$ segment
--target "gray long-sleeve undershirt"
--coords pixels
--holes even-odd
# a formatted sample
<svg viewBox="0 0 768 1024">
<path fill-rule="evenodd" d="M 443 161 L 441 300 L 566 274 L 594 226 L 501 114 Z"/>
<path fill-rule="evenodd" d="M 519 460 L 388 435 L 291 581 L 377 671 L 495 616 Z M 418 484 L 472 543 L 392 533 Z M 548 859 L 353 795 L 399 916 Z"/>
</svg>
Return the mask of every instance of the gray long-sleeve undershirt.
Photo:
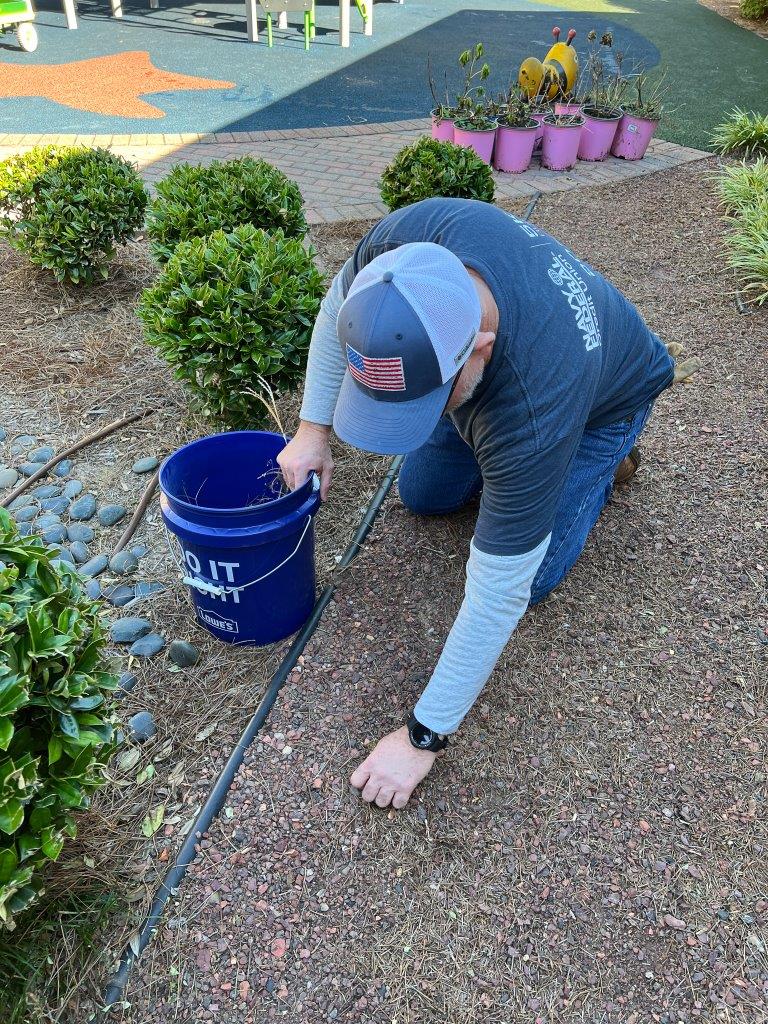
<svg viewBox="0 0 768 1024">
<path fill-rule="evenodd" d="M 516 555 L 495 555 L 484 552 L 471 543 L 464 600 L 431 678 L 415 708 L 415 714 L 420 722 L 439 733 L 448 734 L 456 730 L 478 696 L 528 604 L 533 578 L 546 552 L 550 539 L 548 535 L 537 547 L 527 553 Z M 335 278 L 323 301 L 314 329 L 309 355 L 301 418 L 312 423 L 330 426 L 346 366 L 336 332 L 336 321 L 343 298 L 343 269 Z"/>
</svg>

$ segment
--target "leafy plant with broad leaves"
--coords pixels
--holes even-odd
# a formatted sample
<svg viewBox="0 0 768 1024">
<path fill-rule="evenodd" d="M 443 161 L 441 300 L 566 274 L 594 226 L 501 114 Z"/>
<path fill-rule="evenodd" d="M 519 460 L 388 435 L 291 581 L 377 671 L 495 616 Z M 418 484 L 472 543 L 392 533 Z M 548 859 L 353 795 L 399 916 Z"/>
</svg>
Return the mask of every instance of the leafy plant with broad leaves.
<svg viewBox="0 0 768 1024">
<path fill-rule="evenodd" d="M 742 153 L 745 157 L 768 156 L 768 116 L 746 111 L 736 107 L 728 116 L 725 121 L 717 126 L 711 136 L 710 140 L 716 152 L 722 155 L 737 152 Z"/>
<path fill-rule="evenodd" d="M 314 250 L 305 248 L 300 239 L 286 238 L 281 230 L 270 234 L 251 225 L 242 225 L 229 234 L 219 230 L 208 237 L 181 243 L 153 286 L 144 291 L 138 310 L 147 340 L 174 369 L 175 376 L 186 384 L 205 416 L 234 428 L 249 428 L 260 425 L 265 419 L 262 402 L 255 398 L 263 391 L 263 381 L 275 393 L 290 389 L 302 378 L 312 331 L 324 290 L 324 279 L 313 263 Z"/>
<path fill-rule="evenodd" d="M 149 204 L 147 226 L 153 254 L 160 262 L 166 262 L 180 242 L 206 236 L 219 229 L 228 232 L 243 224 L 251 224 L 270 233 L 281 229 L 285 237 L 303 238 L 308 230 L 301 193 L 297 184 L 276 167 L 261 159 L 246 157 L 226 162 L 215 161 L 206 167 L 179 164 L 157 185 L 157 197 Z"/>
<path fill-rule="evenodd" d="M 40 174 L 18 174 L 18 182 L 0 194 L 0 234 L 5 235 L 12 246 L 23 253 L 36 265 L 53 273 L 57 281 L 78 284 L 108 277 L 108 264 L 115 254 L 117 245 L 123 244 L 142 226 L 147 200 L 147 193 L 135 169 L 128 161 L 103 149 L 74 148 L 62 155 L 52 157 Z"/>
<path fill-rule="evenodd" d="M 495 187 L 491 169 L 472 149 L 425 137 L 401 149 L 383 172 L 380 188 L 383 201 L 391 211 L 434 196 L 467 198 L 493 202 Z"/>
<path fill-rule="evenodd" d="M 38 537 L 21 538 L 6 511 L 0 509 L 0 924 L 12 929 L 15 917 L 42 893 L 42 866 L 57 859 L 67 837 L 76 835 L 75 812 L 89 807 L 91 793 L 104 784 L 104 768 L 115 746 L 111 693 L 117 687 L 117 677 L 109 672 L 102 656 L 106 641 L 96 605 L 88 598 L 74 569 L 54 561 L 54 556 Z"/>
<path fill-rule="evenodd" d="M 28 195 L 34 181 L 43 173 L 54 166 L 66 155 L 74 151 L 74 147 L 47 145 L 32 148 L 24 153 L 15 155 L 0 162 L 0 209 L 5 217 L 10 215 L 17 209 L 22 197 Z"/>
</svg>

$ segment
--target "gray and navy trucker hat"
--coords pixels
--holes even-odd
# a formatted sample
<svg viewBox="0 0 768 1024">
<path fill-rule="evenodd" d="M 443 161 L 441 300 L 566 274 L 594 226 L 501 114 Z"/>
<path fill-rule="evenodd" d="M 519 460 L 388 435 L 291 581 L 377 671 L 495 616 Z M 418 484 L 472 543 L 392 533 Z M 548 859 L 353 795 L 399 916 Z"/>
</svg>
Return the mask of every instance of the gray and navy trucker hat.
<svg viewBox="0 0 768 1024">
<path fill-rule="evenodd" d="M 377 257 L 357 274 L 338 314 L 337 331 L 347 365 L 334 416 L 334 429 L 341 439 L 358 448 L 380 454 L 410 453 L 427 441 L 443 413 L 455 377 L 471 353 L 481 320 L 480 302 L 468 271 L 454 253 L 432 242 L 406 243 Z"/>
</svg>

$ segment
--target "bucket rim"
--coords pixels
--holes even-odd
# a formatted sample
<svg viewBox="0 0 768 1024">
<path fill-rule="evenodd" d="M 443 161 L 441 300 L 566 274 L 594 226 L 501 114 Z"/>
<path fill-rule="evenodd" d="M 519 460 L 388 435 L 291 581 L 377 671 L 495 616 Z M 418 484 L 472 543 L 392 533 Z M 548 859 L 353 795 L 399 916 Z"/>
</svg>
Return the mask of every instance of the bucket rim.
<svg viewBox="0 0 768 1024">
<path fill-rule="evenodd" d="M 161 463 L 158 480 L 162 495 L 171 503 L 199 514 L 216 515 L 240 515 L 252 514 L 256 511 L 275 510 L 275 518 L 281 518 L 283 509 L 300 499 L 300 503 L 314 491 L 319 489 L 320 483 L 317 474 L 313 471 L 302 486 L 277 498 L 254 505 L 225 508 L 191 503 L 171 492 L 164 486 L 163 478 L 168 464 L 181 453 L 199 445 L 223 438 L 248 437 L 268 437 L 283 442 L 283 448 L 291 440 L 283 434 L 271 431 L 243 430 L 239 431 L 224 431 L 199 438 L 187 443 L 168 455 Z"/>
</svg>

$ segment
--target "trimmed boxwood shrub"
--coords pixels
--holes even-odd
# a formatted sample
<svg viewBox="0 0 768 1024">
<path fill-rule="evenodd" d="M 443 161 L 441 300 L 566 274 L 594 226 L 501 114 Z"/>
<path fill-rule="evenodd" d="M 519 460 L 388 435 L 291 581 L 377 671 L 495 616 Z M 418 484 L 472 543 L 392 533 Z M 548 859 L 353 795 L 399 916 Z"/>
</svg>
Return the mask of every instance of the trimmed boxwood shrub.
<svg viewBox="0 0 768 1024">
<path fill-rule="evenodd" d="M 493 203 L 495 189 L 493 176 L 490 168 L 472 149 L 426 137 L 422 138 L 399 151 L 383 173 L 380 185 L 382 199 L 389 209 L 394 210 L 434 196 L 475 199 Z"/>
<path fill-rule="evenodd" d="M 286 238 L 280 230 L 271 235 L 251 225 L 242 225 L 229 234 L 219 230 L 205 238 L 182 242 L 154 284 L 144 292 L 137 310 L 148 342 L 174 367 L 175 376 L 186 384 L 204 415 L 233 428 L 251 428 L 265 422 L 265 410 L 252 393 L 260 390 L 260 377 L 277 393 L 293 387 L 302 378 L 312 331 L 324 290 L 324 279 L 313 263 L 314 252 L 297 239 Z"/>
<path fill-rule="evenodd" d="M 113 258 L 117 244 L 123 244 L 142 226 L 148 196 L 135 169 L 128 161 L 103 149 L 75 148 L 63 154 L 42 158 L 43 170 L 38 174 L 31 171 L 18 174 L 18 181 L 0 194 L 0 229 L 13 247 L 22 252 L 36 265 L 51 271 L 59 282 L 90 283 L 96 278 L 105 279 L 108 275 L 107 263 Z"/>
<path fill-rule="evenodd" d="M 34 180 L 45 171 L 54 166 L 66 154 L 73 152 L 74 147 L 47 145 L 32 148 L 25 153 L 12 156 L 0 162 L 0 209 L 12 210 L 10 195 L 15 195 L 14 202 L 18 204 L 21 196 L 27 194 Z"/>
<path fill-rule="evenodd" d="M 161 263 L 168 260 L 179 242 L 206 236 L 217 230 L 230 232 L 240 225 L 249 224 L 269 232 L 282 230 L 285 237 L 304 238 L 308 229 L 303 208 L 303 201 L 298 185 L 277 168 L 262 159 L 244 157 L 225 162 L 215 161 L 206 166 L 179 164 L 157 185 L 157 195 L 150 205 L 147 218 L 148 232 L 153 254 Z"/>
<path fill-rule="evenodd" d="M 102 656 L 105 640 L 96 605 L 85 595 L 80 577 L 65 563 L 59 563 L 38 537 L 21 538 L 6 511 L 0 509 L 0 925 L 13 928 L 14 918 L 42 893 L 41 867 L 57 858 L 67 837 L 76 835 L 75 812 L 88 807 L 91 793 L 104 784 L 104 768 L 114 748 L 111 692 L 117 687 L 117 677 L 108 671 Z"/>
</svg>

